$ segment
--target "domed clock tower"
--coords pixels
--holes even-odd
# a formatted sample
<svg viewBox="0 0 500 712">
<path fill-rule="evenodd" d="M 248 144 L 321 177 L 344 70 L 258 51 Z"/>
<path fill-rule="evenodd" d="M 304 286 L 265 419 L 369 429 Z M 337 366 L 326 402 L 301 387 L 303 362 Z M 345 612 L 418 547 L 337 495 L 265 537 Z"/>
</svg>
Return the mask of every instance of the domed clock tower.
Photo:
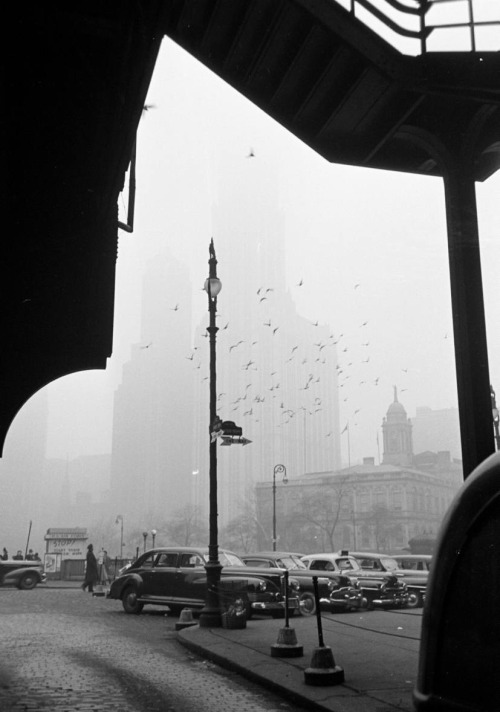
<svg viewBox="0 0 500 712">
<path fill-rule="evenodd" d="M 394 400 L 389 407 L 386 416 L 383 420 L 382 428 L 383 434 L 383 464 L 390 464 L 404 466 L 412 466 L 413 460 L 412 425 L 402 404 L 398 402 L 397 391 L 397 387 L 394 385 Z"/>
</svg>

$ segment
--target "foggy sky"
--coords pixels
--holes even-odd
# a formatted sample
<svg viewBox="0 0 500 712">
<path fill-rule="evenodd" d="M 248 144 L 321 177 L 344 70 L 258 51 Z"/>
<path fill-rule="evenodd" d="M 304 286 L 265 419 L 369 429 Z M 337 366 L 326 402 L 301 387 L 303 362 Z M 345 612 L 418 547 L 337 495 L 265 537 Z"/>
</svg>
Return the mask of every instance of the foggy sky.
<svg viewBox="0 0 500 712">
<path fill-rule="evenodd" d="M 75 374 L 48 386 L 50 409 L 48 455 L 64 458 L 111 451 L 112 404 L 114 391 L 120 381 L 122 364 L 129 359 L 132 345 L 140 342 L 141 284 L 146 263 L 153 257 L 170 253 L 188 265 L 193 285 L 193 323 L 198 324 L 206 312 L 206 295 L 200 291 L 207 274 L 208 245 L 213 233 L 212 217 L 217 187 L 233 180 L 231 173 L 221 174 L 232 161 L 251 162 L 256 182 L 271 174 L 277 176 L 279 208 L 285 217 L 287 286 L 301 316 L 326 326 L 341 339 L 338 346 L 339 362 L 348 366 L 349 378 L 339 392 L 341 426 L 350 421 L 351 463 L 376 454 L 376 434 L 393 396 L 393 384 L 410 418 L 419 405 L 439 409 L 457 406 L 443 182 L 439 179 L 329 164 L 178 47 L 165 38 L 146 102 L 154 106 L 144 113 L 138 132 L 136 227 L 132 235 L 120 232 L 118 253 L 114 350 L 106 371 Z M 500 272 L 500 214 L 498 210 L 499 172 L 477 189 L 491 383 L 500 391 L 500 298 L 497 279 Z M 230 255 L 217 252 L 221 280 L 238 258 L 237 245 Z M 236 226 L 240 218 L 237 203 L 230 218 Z M 219 299 L 219 310 L 231 295 L 223 290 Z M 343 438 L 342 455 L 347 461 L 347 444 Z"/>
</svg>

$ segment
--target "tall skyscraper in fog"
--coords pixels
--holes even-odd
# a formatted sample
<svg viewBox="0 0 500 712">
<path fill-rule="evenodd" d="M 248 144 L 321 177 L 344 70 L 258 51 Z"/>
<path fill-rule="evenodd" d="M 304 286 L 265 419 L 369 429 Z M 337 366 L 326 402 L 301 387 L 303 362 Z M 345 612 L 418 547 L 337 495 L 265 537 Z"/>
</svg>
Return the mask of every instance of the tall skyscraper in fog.
<svg viewBox="0 0 500 712">
<path fill-rule="evenodd" d="M 219 184 L 213 219 L 213 234 L 218 263 L 218 274 L 223 286 L 218 298 L 217 371 L 218 412 L 222 420 L 230 420 L 242 427 L 244 436 L 252 441 L 248 446 L 218 447 L 218 484 L 220 523 L 225 524 L 240 513 L 243 500 L 252 494 L 255 482 L 272 478 L 275 464 L 284 464 L 290 476 L 298 476 L 308 470 L 339 469 L 341 465 L 337 387 L 337 363 L 335 338 L 327 326 L 309 321 L 298 314 L 286 278 L 285 221 L 279 206 L 279 192 L 274 178 L 256 158 L 246 160 L 238 156 L 232 165 L 223 166 L 225 181 Z M 195 420 L 200 424 L 195 439 L 198 456 L 197 474 L 193 481 L 193 502 L 206 508 L 208 503 L 208 343 L 204 337 L 209 315 L 200 326 L 195 342 L 205 354 L 205 368 L 200 375 L 195 400 L 198 410 Z M 293 288 L 300 289 L 300 279 Z M 307 244 L 303 255 L 307 258 Z"/>
<path fill-rule="evenodd" d="M 192 352 L 192 316 L 191 309 L 192 287 L 187 267 L 175 260 L 161 257 L 150 264 L 144 278 L 140 343 L 133 345 L 130 361 L 123 368 L 122 381 L 116 392 L 114 408 L 111 481 L 112 499 L 117 512 L 127 517 L 131 526 L 154 527 L 171 513 L 189 502 L 190 494 L 189 490 L 192 467 L 193 406 L 192 401 L 192 363 L 188 358 Z"/>
</svg>

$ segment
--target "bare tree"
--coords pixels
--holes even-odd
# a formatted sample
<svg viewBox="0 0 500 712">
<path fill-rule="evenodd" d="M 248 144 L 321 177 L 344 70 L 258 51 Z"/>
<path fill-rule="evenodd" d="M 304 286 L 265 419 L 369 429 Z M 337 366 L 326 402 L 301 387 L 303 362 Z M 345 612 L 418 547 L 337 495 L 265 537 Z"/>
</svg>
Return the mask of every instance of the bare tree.
<svg viewBox="0 0 500 712">
<path fill-rule="evenodd" d="M 288 529 L 292 527 L 302 535 L 303 544 L 298 549 L 311 548 L 316 550 L 323 549 L 335 552 L 335 533 L 340 517 L 342 508 L 349 496 L 346 481 L 347 477 L 341 478 L 305 489 L 300 496 L 293 514 L 288 520 Z M 306 532 L 308 541 L 304 540 Z M 298 539 L 294 535 L 292 539 Z"/>
<path fill-rule="evenodd" d="M 239 511 L 237 517 L 231 520 L 221 532 L 220 539 L 223 543 L 224 547 L 239 553 L 248 553 L 255 550 L 257 546 L 257 531 L 260 525 L 256 513 L 256 509 L 255 494 L 253 489 L 249 489 L 244 497 L 238 501 L 238 507 Z"/>
<path fill-rule="evenodd" d="M 372 529 L 375 542 L 376 551 L 382 551 L 390 549 L 390 542 L 396 531 L 397 524 L 391 511 L 385 504 L 377 504 L 372 507 L 371 512 L 365 521 Z"/>
<path fill-rule="evenodd" d="M 197 506 L 187 505 L 173 513 L 169 520 L 158 527 L 158 540 L 161 544 L 168 545 L 194 546 L 199 545 L 205 545 L 207 538 L 208 526 L 201 513 L 201 508 Z"/>
</svg>

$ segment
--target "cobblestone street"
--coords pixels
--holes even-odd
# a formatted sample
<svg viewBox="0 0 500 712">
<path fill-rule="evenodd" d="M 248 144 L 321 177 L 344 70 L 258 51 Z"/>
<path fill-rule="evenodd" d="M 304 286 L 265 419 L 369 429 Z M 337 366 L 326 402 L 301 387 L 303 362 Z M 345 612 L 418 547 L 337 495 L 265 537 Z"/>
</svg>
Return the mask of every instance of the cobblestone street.
<svg viewBox="0 0 500 712">
<path fill-rule="evenodd" d="M 32 591 L 20 591 L 16 589 L 0 589 L 0 614 L 1 626 L 0 649 L 0 711 L 7 712 L 49 710 L 54 712 L 96 710 L 131 712 L 188 712 L 202 709 L 206 712 L 292 710 L 296 708 L 241 678 L 191 654 L 176 641 L 175 622 L 179 619 L 165 615 L 163 609 L 151 610 L 138 616 L 124 614 L 120 603 L 84 593 L 79 588 L 65 589 L 51 589 L 40 586 Z"/>
</svg>

